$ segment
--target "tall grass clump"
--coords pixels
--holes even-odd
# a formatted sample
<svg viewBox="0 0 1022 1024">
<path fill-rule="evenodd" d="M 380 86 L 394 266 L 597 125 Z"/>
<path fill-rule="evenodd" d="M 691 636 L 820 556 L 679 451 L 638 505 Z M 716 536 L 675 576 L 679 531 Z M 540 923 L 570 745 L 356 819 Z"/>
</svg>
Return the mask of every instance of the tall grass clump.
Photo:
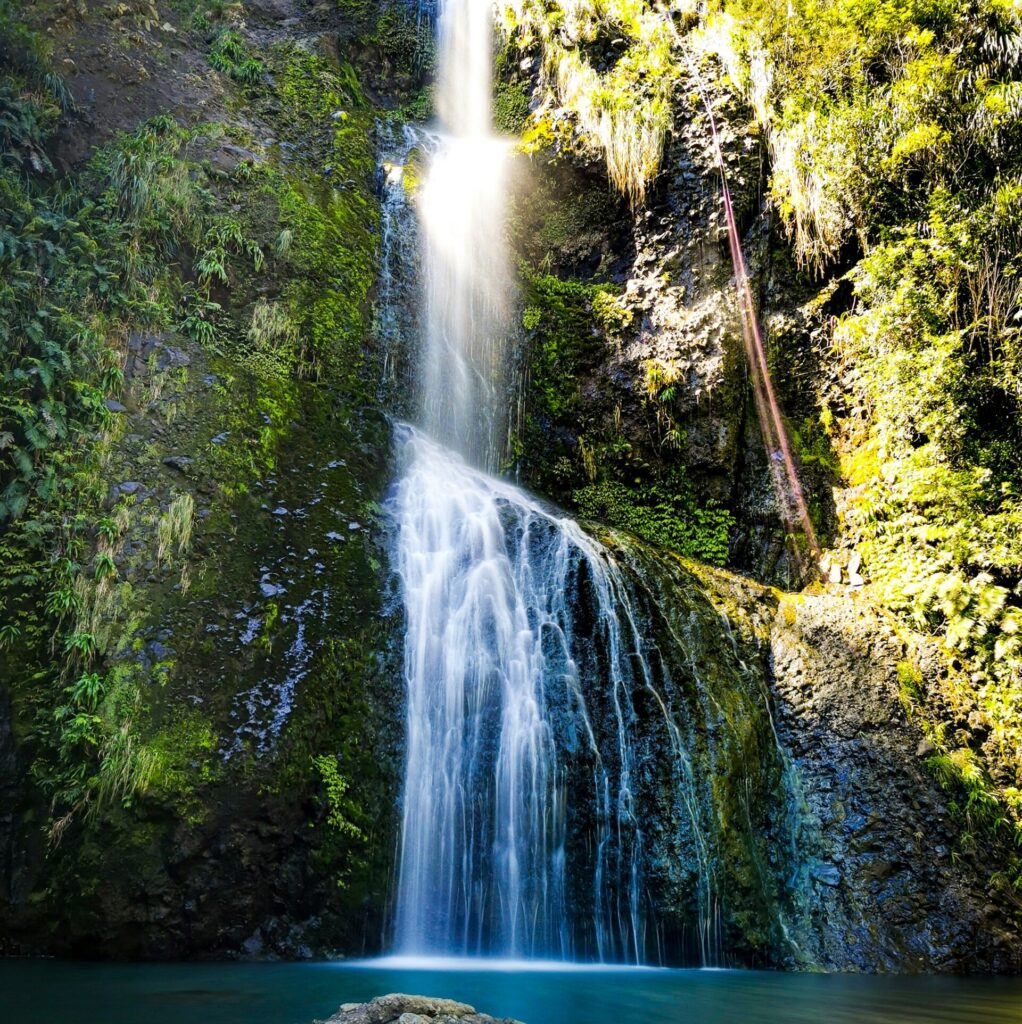
<svg viewBox="0 0 1022 1024">
<path fill-rule="evenodd" d="M 503 10 L 504 31 L 523 49 L 538 45 L 541 55 L 541 90 L 546 99 L 532 114 L 525 130 L 525 141 L 542 145 L 567 132 L 581 146 L 603 156 L 611 182 L 636 204 L 642 202 L 648 185 L 660 169 L 666 139 L 673 117 L 672 97 L 681 73 L 675 16 L 693 17 L 691 5 L 681 4 L 671 8 L 650 5 L 638 0 L 560 0 L 546 5 L 534 0 L 517 0 Z"/>
</svg>

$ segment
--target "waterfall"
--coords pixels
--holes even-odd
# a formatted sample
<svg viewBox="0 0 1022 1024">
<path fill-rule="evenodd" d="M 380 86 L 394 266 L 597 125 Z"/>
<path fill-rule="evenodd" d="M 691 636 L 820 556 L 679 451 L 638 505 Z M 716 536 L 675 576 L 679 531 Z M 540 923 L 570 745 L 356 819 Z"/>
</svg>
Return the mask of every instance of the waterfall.
<svg viewBox="0 0 1022 1024">
<path fill-rule="evenodd" d="M 390 505 L 397 524 L 397 561 L 406 613 L 407 741 L 394 947 L 404 954 L 492 955 L 643 962 L 650 942 L 643 877 L 644 838 L 633 800 L 634 667 L 643 663 L 623 584 L 609 556 L 577 526 L 493 475 L 504 447 L 509 280 L 503 242 L 503 201 L 508 144 L 491 134 L 492 9 L 488 0 L 447 0 L 440 9 L 438 111 L 441 124 L 418 203 L 424 251 L 419 430 L 403 426 L 398 433 L 402 473 Z"/>
<path fill-rule="evenodd" d="M 490 130 L 492 31 L 490 0 L 445 0 L 439 17 L 438 131 L 428 133 L 428 174 L 417 196 L 421 314 L 399 321 L 419 324 L 415 425 L 396 430 L 400 474 L 387 505 L 396 527 L 394 556 L 405 609 L 406 743 L 393 949 L 404 956 L 493 956 L 634 963 L 680 959 L 720 963 L 722 905 L 719 852 L 725 844 L 743 885 L 765 909 L 777 890 L 759 846 L 774 825 L 755 824 L 749 807 L 754 798 L 784 823 L 786 800 L 768 771 L 752 782 L 746 760 L 759 751 L 762 687 L 728 648 L 715 611 L 701 633 L 708 609 L 651 587 L 643 555 L 618 539 L 608 548 L 563 515 L 496 476 L 505 444 L 511 291 L 503 240 L 503 198 L 508 149 Z M 393 300 L 401 190 L 386 191 L 384 298 Z M 716 804 L 722 794 L 737 801 L 741 819 Z M 396 319 L 382 316 L 382 334 L 397 337 Z M 763 934 L 773 926 L 763 909 Z M 655 571 L 680 572 L 670 563 Z"/>
<path fill-rule="evenodd" d="M 401 429 L 404 469 L 393 503 L 400 537 L 398 559 L 407 616 L 405 671 L 408 694 L 407 764 L 401 839 L 396 943 L 402 951 L 638 961 L 646 959 L 646 902 L 642 888 L 643 832 L 633 805 L 633 693 L 644 664 L 627 590 L 608 554 L 570 519 L 562 518 L 513 486 L 489 476 L 411 428 Z"/>
<path fill-rule="evenodd" d="M 421 372 L 423 421 L 430 435 L 485 467 L 496 469 L 503 450 L 504 409 L 503 390 L 507 347 L 509 282 L 503 241 L 505 174 L 509 144 L 491 133 L 492 8 L 489 0 L 445 0 L 440 11 L 437 107 L 442 129 L 418 203 L 425 241 L 424 259 L 426 320 Z"/>
</svg>

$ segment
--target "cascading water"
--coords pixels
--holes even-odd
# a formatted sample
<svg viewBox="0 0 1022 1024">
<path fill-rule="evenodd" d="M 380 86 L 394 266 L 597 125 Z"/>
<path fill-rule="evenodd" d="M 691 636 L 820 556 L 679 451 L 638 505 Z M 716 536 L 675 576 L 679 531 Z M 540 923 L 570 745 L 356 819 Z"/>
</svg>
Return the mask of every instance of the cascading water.
<svg viewBox="0 0 1022 1024">
<path fill-rule="evenodd" d="M 397 131 L 392 123 L 382 122 L 377 125 L 382 152 L 380 172 L 381 196 L 381 260 L 378 272 L 376 337 L 381 353 L 381 381 L 385 397 L 393 404 L 399 404 L 398 397 L 407 386 L 411 368 L 406 365 L 413 337 L 416 332 L 418 296 L 409 294 L 416 291 L 415 269 L 417 265 L 419 234 L 413 211 L 408 208 L 405 177 L 407 163 L 424 142 L 421 132 L 405 124 Z"/>
<path fill-rule="evenodd" d="M 643 835 L 632 804 L 635 664 L 643 665 L 625 588 L 607 554 L 572 521 L 557 516 L 514 487 L 488 476 L 408 427 L 402 436 L 406 468 L 394 500 L 400 536 L 398 567 L 403 582 L 407 620 L 408 739 L 397 921 L 398 946 L 402 951 L 642 961 L 646 955 L 646 900 L 642 887 Z M 602 690 L 597 703 L 614 708 L 609 720 L 595 720 L 586 690 L 595 684 Z M 580 830 L 569 836 L 569 819 Z"/>
<path fill-rule="evenodd" d="M 484 467 L 495 469 L 503 448 L 503 388 L 507 347 L 509 283 L 503 239 L 503 203 L 508 143 L 492 135 L 490 106 L 492 45 L 492 9 L 488 0 L 445 0 L 440 11 L 437 107 L 442 129 L 438 147 L 432 157 L 419 204 L 425 243 L 424 262 L 426 333 L 421 372 L 423 421 L 430 435 Z"/>
<path fill-rule="evenodd" d="M 462 953 L 642 960 L 646 957 L 645 904 L 642 889 L 642 833 L 633 812 L 629 728 L 634 717 L 626 695 L 634 637 L 623 638 L 614 607 L 620 599 L 608 560 L 575 524 L 545 511 L 527 495 L 485 474 L 499 462 L 502 440 L 509 288 L 502 239 L 507 143 L 492 136 L 490 124 L 492 13 L 488 0 L 450 0 L 440 9 L 438 106 L 443 132 L 418 201 L 424 242 L 425 333 L 421 373 L 421 421 L 429 438 L 407 427 L 402 433 L 404 471 L 393 501 L 399 536 L 397 558 L 406 609 L 407 756 L 395 930 L 397 948 L 404 953 Z M 603 751 L 587 709 L 581 665 L 595 657 L 597 646 L 606 659 L 599 667 L 615 705 L 616 735 L 610 753 Z M 584 577 L 596 598 L 595 616 L 584 631 L 577 627 L 571 601 Z M 568 838 L 575 800 L 586 808 L 588 823 Z M 587 774 L 584 797 L 572 771 Z"/>
<path fill-rule="evenodd" d="M 447 0 L 440 12 L 439 132 L 417 202 L 423 255 L 418 424 L 397 429 L 401 475 L 389 505 L 397 526 L 395 559 L 405 604 L 406 757 L 393 946 L 401 955 L 485 955 L 640 963 L 693 955 L 706 965 L 719 961 L 720 901 L 712 829 L 725 818 L 714 809 L 715 794 L 746 768 L 742 759 L 757 741 L 754 729 L 734 730 L 734 702 L 747 709 L 762 697 L 736 666 L 717 696 L 683 643 L 692 611 L 686 606 L 659 626 L 675 653 L 660 652 L 648 627 L 661 613 L 637 565 L 627 567 L 576 524 L 495 476 L 504 446 L 510 306 L 501 214 L 507 146 L 490 134 L 491 9 L 489 0 Z M 747 843 L 754 882 L 766 893 L 772 884 L 759 863 L 749 803 L 754 784 L 734 781 L 745 816 L 729 838 L 733 858 Z M 657 911 L 669 903 L 669 930 Z"/>
</svg>

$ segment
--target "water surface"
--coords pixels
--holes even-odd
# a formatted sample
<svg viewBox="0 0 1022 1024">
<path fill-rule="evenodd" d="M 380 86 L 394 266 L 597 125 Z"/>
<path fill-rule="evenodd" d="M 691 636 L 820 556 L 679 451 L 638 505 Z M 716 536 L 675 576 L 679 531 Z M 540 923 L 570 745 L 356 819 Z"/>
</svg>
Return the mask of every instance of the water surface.
<svg viewBox="0 0 1022 1024">
<path fill-rule="evenodd" d="M 415 964 L 395 959 L 360 963 L 244 964 L 108 964 L 16 959 L 0 961 L 0 1020 L 5 1024 L 307 1024 L 330 1015 L 343 1002 L 360 1001 L 395 990 L 464 1000 L 491 1014 L 512 1016 L 532 1024 L 580 1024 L 597 1021 L 618 1024 L 891 1024 L 968 1024 L 972 1022 L 1022 1022 L 1022 979 L 786 974 L 762 972 L 621 968 L 585 969 L 556 964 L 433 961 Z"/>
</svg>

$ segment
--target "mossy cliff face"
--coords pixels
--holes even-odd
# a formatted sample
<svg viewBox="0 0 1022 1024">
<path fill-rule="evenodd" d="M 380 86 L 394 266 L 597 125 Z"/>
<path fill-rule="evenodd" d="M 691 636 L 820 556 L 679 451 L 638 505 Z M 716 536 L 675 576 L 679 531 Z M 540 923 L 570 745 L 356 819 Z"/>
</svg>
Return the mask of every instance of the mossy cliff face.
<svg viewBox="0 0 1022 1024">
<path fill-rule="evenodd" d="M 943 669 L 906 666 L 904 696 L 930 746 L 928 768 L 956 799 L 965 841 L 992 836 L 1010 849 L 1022 827 L 1022 748 L 1019 743 L 1020 647 L 1019 444 L 1022 416 L 1018 385 L 1019 146 L 1018 65 L 1007 58 L 1022 37 L 1017 6 L 999 3 L 835 4 L 735 0 L 666 9 L 609 0 L 580 5 L 522 1 L 507 8 L 496 105 L 527 156 L 534 183 L 521 188 L 510 235 L 526 266 L 523 279 L 524 390 L 514 458 L 522 479 L 577 509 L 662 545 L 794 589 L 817 575 L 867 592 L 905 628 L 927 633 L 943 653 Z M 707 106 L 712 108 L 763 331 L 770 371 L 824 557 L 817 566 L 798 559 L 782 524 L 746 379 Z M 1005 857 L 1004 870 L 1018 883 L 1018 855 Z"/>
<path fill-rule="evenodd" d="M 82 273 L 77 307 L 92 317 L 104 360 L 74 364 L 80 387 L 101 387 L 95 418 L 78 420 L 64 456 L 56 441 L 39 455 L 55 465 L 56 492 L 36 488 L 3 530 L 7 550 L 18 555 L 3 577 L 7 633 L 0 659 L 5 687 L 0 745 L 5 791 L 0 949 L 113 956 L 289 955 L 378 949 L 394 845 L 400 751 L 399 626 L 388 602 L 387 544 L 379 507 L 390 478 L 390 431 L 376 402 L 378 370 L 369 336 L 379 227 L 373 138 L 377 116 L 343 47 L 347 24 L 331 9 L 311 15 L 300 5 L 128 5 L 88 12 L 36 4 L 31 30 L 5 22 L 63 74 L 70 99 L 47 141 L 56 169 L 30 182 L 32 203 L 47 204 L 60 181 L 76 202 L 106 204 L 106 228 L 80 216 L 79 232 L 110 230 L 107 285 Z M 12 81 L 25 111 L 35 102 L 17 65 Z M 111 299 L 122 272 L 138 292 Z M 119 372 L 100 383 L 105 360 Z"/>
<path fill-rule="evenodd" d="M 1006 851 L 994 838 L 964 836 L 963 812 L 928 769 L 930 746 L 904 703 L 905 664 L 919 665 L 925 673 L 942 671 L 940 651 L 923 637 L 904 633 L 865 600 L 851 600 L 836 587 L 792 596 L 639 545 L 620 536 L 607 538 L 634 584 L 650 645 L 651 688 L 632 695 L 643 736 L 635 786 L 649 849 L 649 889 L 662 929 L 660 940 L 672 958 L 735 964 L 871 971 L 1018 970 L 1019 911 L 1002 866 Z"/>
<path fill-rule="evenodd" d="M 629 204 L 585 146 L 528 134 L 512 208 L 511 240 L 523 266 L 524 398 L 513 454 L 521 478 L 588 515 L 634 530 L 654 542 L 714 563 L 727 564 L 788 586 L 806 576 L 787 545 L 747 384 L 746 363 L 725 228 L 715 150 L 699 91 L 703 86 L 686 67 L 680 74 L 661 171 L 648 185 L 641 201 Z M 794 284 L 785 276 L 784 246 L 760 206 L 763 159 L 761 138 L 728 91 L 714 83 L 710 95 L 738 218 L 759 291 L 767 288 L 779 268 L 787 291 L 773 285 L 772 299 L 788 301 Z M 810 465 L 805 476 L 818 525 L 826 530 L 830 523 L 821 475 Z M 812 406 L 812 398 L 795 390 L 785 396 L 793 407 Z M 507 61 L 517 72 L 499 90 L 516 87 L 521 61 Z"/>
</svg>

